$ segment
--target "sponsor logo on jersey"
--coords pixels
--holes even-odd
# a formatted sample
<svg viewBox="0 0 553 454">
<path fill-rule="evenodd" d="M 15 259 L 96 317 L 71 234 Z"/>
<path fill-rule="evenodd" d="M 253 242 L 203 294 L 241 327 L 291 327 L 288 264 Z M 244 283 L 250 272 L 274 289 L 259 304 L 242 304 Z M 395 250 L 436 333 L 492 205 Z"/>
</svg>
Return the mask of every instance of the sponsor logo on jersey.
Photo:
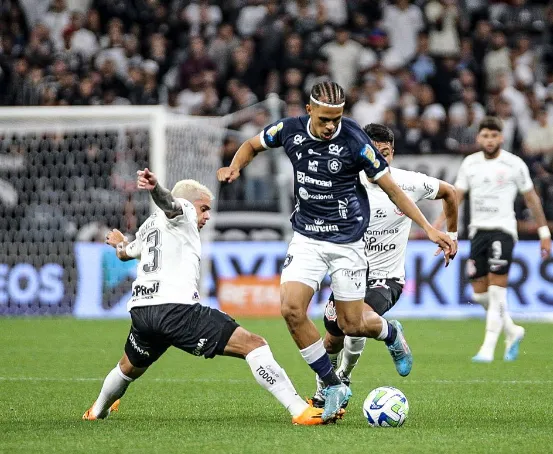
<svg viewBox="0 0 553 454">
<path fill-rule="evenodd" d="M 329 154 L 336 156 L 340 156 L 340 154 L 342 151 L 344 147 L 341 147 L 335 144 L 330 144 L 328 150 Z"/>
<path fill-rule="evenodd" d="M 305 229 L 306 231 L 315 232 L 338 232 L 340 228 L 336 225 L 331 224 L 327 225 L 324 225 L 324 220 L 320 219 L 315 219 L 313 224 L 307 224 L 305 225 Z"/>
<path fill-rule="evenodd" d="M 275 137 L 278 132 L 283 128 L 283 122 L 280 122 L 276 125 L 275 125 L 268 129 L 265 135 L 265 140 L 272 144 L 273 143 L 275 142 Z"/>
<path fill-rule="evenodd" d="M 193 352 L 193 355 L 198 356 L 200 356 L 201 355 L 206 343 L 207 343 L 208 339 L 206 338 L 201 338 L 198 342 L 197 346 L 196 347 Z"/>
<path fill-rule="evenodd" d="M 361 150 L 360 155 L 367 160 L 372 163 L 374 167 L 378 169 L 380 166 L 380 162 L 377 158 L 375 151 L 371 145 L 367 144 L 365 144 L 365 145 Z"/>
<path fill-rule="evenodd" d="M 308 170 L 311 172 L 317 172 L 318 170 L 318 161 L 310 161 L 309 159 L 308 164 Z"/>
<path fill-rule="evenodd" d="M 385 209 L 377 208 L 379 209 L 376 209 L 373 215 L 374 218 L 378 218 L 380 219 L 385 218 L 387 217 L 387 213 Z"/>
<path fill-rule="evenodd" d="M 301 145 L 306 139 L 307 138 L 299 134 L 296 134 L 293 139 L 294 146 L 295 145 Z"/>
<path fill-rule="evenodd" d="M 312 149 L 308 149 L 308 154 L 310 155 L 314 155 L 321 156 L 321 153 L 317 152 Z"/>
<path fill-rule="evenodd" d="M 326 306 L 325 308 L 325 312 L 324 314 L 328 321 L 336 321 L 337 319 L 337 314 L 335 306 L 333 301 L 328 301 Z"/>
<path fill-rule="evenodd" d="M 353 280 L 358 279 L 362 277 L 366 271 L 364 270 L 355 270 L 357 271 L 343 269 L 345 270 L 342 270 L 342 274 L 343 276 Z"/>
<path fill-rule="evenodd" d="M 328 168 L 331 173 L 337 173 L 341 170 L 342 166 L 342 164 L 338 159 L 334 158 L 329 161 L 328 162 Z"/>
<path fill-rule="evenodd" d="M 387 252 L 396 249 L 396 245 L 393 243 L 387 243 L 389 244 L 381 243 L 377 243 L 377 238 L 373 236 L 370 236 L 366 242 L 366 248 L 368 251 L 383 252 Z"/>
<path fill-rule="evenodd" d="M 283 269 L 287 267 L 292 261 L 293 259 L 293 255 L 287 254 L 284 261 L 283 265 Z"/>
<path fill-rule="evenodd" d="M 404 191 L 410 192 L 414 192 L 415 190 L 415 185 L 413 184 L 409 184 L 399 183 L 398 186 Z"/>
<path fill-rule="evenodd" d="M 296 152 L 297 159 L 300 160 L 302 157 L 302 153 L 300 152 Z"/>
<path fill-rule="evenodd" d="M 138 345 L 132 332 L 129 335 L 129 340 L 133 349 L 134 349 L 140 354 L 144 356 L 149 357 L 149 352 L 143 349 L 139 346 Z"/>
<path fill-rule="evenodd" d="M 368 239 L 368 235 L 388 235 L 395 234 L 399 233 L 399 228 L 392 228 L 388 229 L 384 229 L 378 230 L 367 229 L 366 232 L 366 236 Z"/>
<path fill-rule="evenodd" d="M 302 184 L 311 184 L 324 187 L 332 187 L 332 182 L 327 180 L 321 180 L 313 178 L 307 175 L 303 172 L 297 171 L 297 181 Z"/>
<path fill-rule="evenodd" d="M 346 199 L 340 200 L 338 200 L 339 214 L 342 219 L 347 219 L 348 213 L 348 205 L 349 201 L 346 197 Z"/>
<path fill-rule="evenodd" d="M 334 198 L 333 194 L 310 194 L 304 187 L 300 187 L 298 191 L 300 197 L 304 200 L 312 199 L 315 200 L 331 200 Z"/>
<path fill-rule="evenodd" d="M 159 287 L 160 285 L 159 281 L 154 281 L 151 285 L 147 286 L 143 285 L 135 285 L 132 290 L 132 298 L 150 298 L 159 291 Z"/>
<path fill-rule="evenodd" d="M 192 300 L 194 301 L 198 301 L 200 300 L 200 296 L 198 292 L 196 291 L 194 291 L 192 296 Z"/>
</svg>

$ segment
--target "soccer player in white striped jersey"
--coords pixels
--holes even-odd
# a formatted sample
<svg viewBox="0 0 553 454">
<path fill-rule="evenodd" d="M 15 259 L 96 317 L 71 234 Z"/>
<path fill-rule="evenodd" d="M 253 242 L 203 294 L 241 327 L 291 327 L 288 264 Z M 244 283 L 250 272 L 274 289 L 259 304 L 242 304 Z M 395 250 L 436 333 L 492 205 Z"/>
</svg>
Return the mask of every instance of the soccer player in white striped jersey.
<svg viewBox="0 0 553 454">
<path fill-rule="evenodd" d="M 527 166 L 522 159 L 501 148 L 503 140 L 501 120 L 495 117 L 485 117 L 480 124 L 477 140 L 482 150 L 465 158 L 460 168 L 455 185 L 459 202 L 469 193 L 470 212 L 469 236 L 471 243 L 470 259 L 467 265 L 467 272 L 473 288 L 473 299 L 487 310 L 485 339 L 479 351 L 473 358 L 473 362 L 488 363 L 493 360 L 498 337 L 504 330 L 505 344 L 504 361 L 513 361 L 518 357 L 519 346 L 525 334 L 524 328 L 515 324 L 510 316 L 507 305 L 508 272 L 512 261 L 512 255 L 515 243 L 518 237 L 514 207 L 514 203 L 517 193 L 521 193 L 537 224 L 542 259 L 549 257 L 551 250 L 551 236 L 539 197 L 534 188 Z"/>
<path fill-rule="evenodd" d="M 199 304 L 199 286 L 201 247 L 199 231 L 210 218 L 209 212 L 213 196 L 208 188 L 193 180 L 180 180 L 171 192 L 160 185 L 155 174 L 146 169 L 138 171 L 138 188 L 149 192 L 158 209 L 140 226 L 135 240 L 130 244 L 118 230 L 111 230 L 105 241 L 116 249 L 117 257 L 123 261 L 138 258 L 137 277 L 133 283 L 131 298 L 127 305 L 132 322 L 122 358 L 106 377 L 97 400 L 83 415 L 84 420 L 104 419 L 119 406 L 119 400 L 133 381 L 137 379 L 172 346 L 196 356 L 203 356 L 208 359 L 224 355 L 245 359 L 257 383 L 272 394 L 290 412 L 294 425 L 319 425 L 324 423 L 322 416 L 323 410 L 312 407 L 299 397 L 285 372 L 275 360 L 269 347 L 263 338 L 244 329 L 228 315 L 218 310 Z M 343 411 L 332 417 L 331 422 L 342 416 Z"/>
<path fill-rule="evenodd" d="M 405 253 L 411 227 L 412 221 L 400 211 L 383 190 L 369 180 L 365 174 L 361 171 L 361 180 L 367 191 L 370 201 L 370 222 L 364 236 L 369 266 L 367 272 L 367 282 L 365 298 L 365 310 L 377 312 L 381 317 L 394 306 L 400 297 L 405 281 Z M 457 200 L 455 188 L 448 183 L 421 173 L 398 169 L 391 166 L 394 156 L 394 136 L 391 129 L 381 124 L 369 124 L 363 128 L 375 146 L 390 165 L 390 172 L 395 182 L 415 203 L 425 199 L 442 199 L 447 219 L 448 234 L 452 239 L 457 240 Z M 365 346 L 366 338 L 346 336 L 338 327 L 333 295 L 332 293 L 325 310 L 324 320 L 326 331 L 324 342 L 325 347 L 337 369 L 337 374 L 342 381 L 349 385 L 351 374 Z M 313 406 L 320 407 L 324 405 L 324 397 L 321 391 L 322 384 L 317 380 L 318 388 L 312 400 Z M 401 367 L 401 363 L 395 366 L 401 377 L 410 374 L 411 367 Z"/>
</svg>

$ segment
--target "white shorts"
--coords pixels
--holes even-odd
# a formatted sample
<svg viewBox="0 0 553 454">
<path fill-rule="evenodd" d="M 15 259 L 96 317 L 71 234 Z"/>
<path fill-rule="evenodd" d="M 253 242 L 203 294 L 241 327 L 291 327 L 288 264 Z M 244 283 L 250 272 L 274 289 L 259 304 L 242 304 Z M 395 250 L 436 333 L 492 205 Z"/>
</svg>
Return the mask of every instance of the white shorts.
<svg viewBox="0 0 553 454">
<path fill-rule="evenodd" d="M 321 283 L 327 273 L 331 276 L 331 288 L 337 301 L 353 301 L 364 299 L 366 287 L 366 273 L 368 264 L 365 252 L 365 244 L 362 239 L 356 242 L 347 244 L 337 244 L 308 238 L 295 232 L 288 249 L 281 276 L 281 284 L 285 282 L 294 281 L 303 283 L 318 291 Z"/>
</svg>

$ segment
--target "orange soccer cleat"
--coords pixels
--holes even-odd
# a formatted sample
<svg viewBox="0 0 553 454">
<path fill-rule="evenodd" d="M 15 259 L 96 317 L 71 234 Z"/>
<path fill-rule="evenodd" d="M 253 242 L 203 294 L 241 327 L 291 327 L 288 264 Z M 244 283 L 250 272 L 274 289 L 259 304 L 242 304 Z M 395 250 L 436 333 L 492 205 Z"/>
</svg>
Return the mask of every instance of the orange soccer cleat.
<svg viewBox="0 0 553 454">
<path fill-rule="evenodd" d="M 325 424 L 330 422 L 334 422 L 338 419 L 342 419 L 344 414 L 345 414 L 345 410 L 341 409 L 336 417 L 329 421 L 324 422 L 322 419 L 322 414 L 324 409 L 320 408 L 316 408 L 310 405 L 301 415 L 296 416 L 292 418 L 292 423 L 295 425 L 320 425 Z"/>
<path fill-rule="evenodd" d="M 86 411 L 82 417 L 83 420 L 87 420 L 92 421 L 99 419 L 103 419 L 108 416 L 111 412 L 117 412 L 120 404 L 120 399 L 118 399 L 110 407 L 107 415 L 101 418 L 97 418 L 97 417 L 93 415 L 92 411 L 94 404 Z"/>
</svg>

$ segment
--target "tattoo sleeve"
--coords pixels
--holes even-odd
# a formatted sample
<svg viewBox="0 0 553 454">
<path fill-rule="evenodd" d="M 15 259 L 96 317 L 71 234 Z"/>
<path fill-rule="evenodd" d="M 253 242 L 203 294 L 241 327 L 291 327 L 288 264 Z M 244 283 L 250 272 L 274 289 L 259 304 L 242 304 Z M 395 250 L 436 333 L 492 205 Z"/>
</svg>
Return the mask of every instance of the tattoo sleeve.
<svg viewBox="0 0 553 454">
<path fill-rule="evenodd" d="M 169 190 L 163 187 L 158 183 L 151 192 L 151 196 L 156 205 L 170 218 L 177 216 L 182 214 L 182 209 L 179 203 L 175 199 Z"/>
</svg>

